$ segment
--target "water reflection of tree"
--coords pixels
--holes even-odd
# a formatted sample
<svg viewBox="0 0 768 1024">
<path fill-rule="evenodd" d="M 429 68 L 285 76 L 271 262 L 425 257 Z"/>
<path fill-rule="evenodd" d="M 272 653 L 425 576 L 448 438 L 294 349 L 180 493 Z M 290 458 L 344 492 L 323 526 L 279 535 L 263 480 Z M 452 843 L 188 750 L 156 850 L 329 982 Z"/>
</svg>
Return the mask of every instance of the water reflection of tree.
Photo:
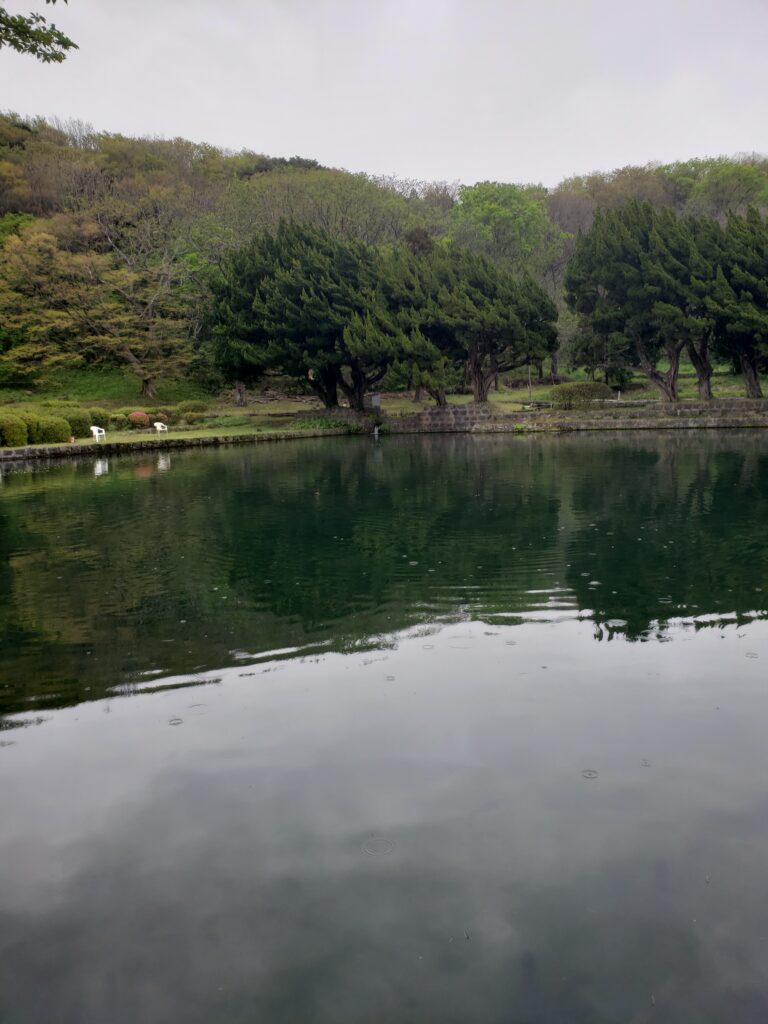
<svg viewBox="0 0 768 1024">
<path fill-rule="evenodd" d="M 318 644 L 337 650 L 378 643 L 404 629 L 427 622 L 467 617 L 504 622 L 547 603 L 547 594 L 567 590 L 565 601 L 592 611 L 599 629 L 638 638 L 680 616 L 745 615 L 763 607 L 768 556 L 760 530 L 768 500 L 768 459 L 759 438 L 699 434 L 695 436 L 532 438 L 447 436 L 388 439 L 379 446 L 362 439 L 322 441 L 178 456 L 171 472 L 134 474 L 153 460 L 114 460 L 108 474 L 94 480 L 91 466 L 74 464 L 5 482 L 0 539 L 2 674 L 1 707 L 17 710 L 76 702 L 152 671 L 177 676 L 232 664 L 238 651 L 253 653 Z"/>
<path fill-rule="evenodd" d="M 757 439 L 731 440 L 700 435 L 694 440 L 672 436 L 652 442 L 618 444 L 602 452 L 600 472 L 583 473 L 573 493 L 573 508 L 581 525 L 570 535 L 567 548 L 568 580 L 581 607 L 592 609 L 596 622 L 635 638 L 644 636 L 654 629 L 664 629 L 673 618 L 701 619 L 705 615 L 747 617 L 766 608 L 768 555 L 759 526 L 768 512 L 768 456 Z"/>
</svg>

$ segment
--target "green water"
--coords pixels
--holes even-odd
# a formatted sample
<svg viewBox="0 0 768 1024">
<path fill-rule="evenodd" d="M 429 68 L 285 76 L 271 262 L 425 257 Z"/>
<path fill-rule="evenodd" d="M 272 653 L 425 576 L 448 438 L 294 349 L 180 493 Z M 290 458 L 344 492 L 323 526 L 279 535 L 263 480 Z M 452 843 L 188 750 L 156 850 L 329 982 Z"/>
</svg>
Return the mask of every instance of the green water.
<svg viewBox="0 0 768 1024">
<path fill-rule="evenodd" d="M 768 842 L 768 570 L 768 440 L 762 433 L 545 438 L 463 436 L 309 441 L 214 452 L 164 454 L 4 470 L 0 494 L 0 1015 L 2 1023 L 423 1022 L 515 1022 L 520 1024 L 763 1021 L 768 1018 L 768 905 L 763 898 Z"/>
</svg>

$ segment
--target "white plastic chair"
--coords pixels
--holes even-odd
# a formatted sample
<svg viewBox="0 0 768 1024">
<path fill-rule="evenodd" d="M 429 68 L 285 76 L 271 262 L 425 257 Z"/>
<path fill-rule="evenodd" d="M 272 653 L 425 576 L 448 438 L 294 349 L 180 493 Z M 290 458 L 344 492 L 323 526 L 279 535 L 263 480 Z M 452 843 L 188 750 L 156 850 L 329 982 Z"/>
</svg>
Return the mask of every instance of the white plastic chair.
<svg viewBox="0 0 768 1024">
<path fill-rule="evenodd" d="M 166 424 L 160 421 L 156 421 L 153 425 L 158 433 L 167 432 L 168 428 Z"/>
<path fill-rule="evenodd" d="M 105 435 L 106 433 L 104 429 L 98 426 L 93 425 L 89 428 L 95 440 L 98 441 L 105 439 Z"/>
</svg>

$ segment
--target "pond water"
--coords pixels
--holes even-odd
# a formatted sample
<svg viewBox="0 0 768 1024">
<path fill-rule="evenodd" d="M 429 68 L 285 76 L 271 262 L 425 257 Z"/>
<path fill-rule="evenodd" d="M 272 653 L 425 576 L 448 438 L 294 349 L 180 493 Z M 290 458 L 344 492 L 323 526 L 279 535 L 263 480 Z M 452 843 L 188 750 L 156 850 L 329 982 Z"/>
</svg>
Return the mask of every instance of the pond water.
<svg viewBox="0 0 768 1024">
<path fill-rule="evenodd" d="M 207 452 L 167 453 L 5 471 L 0 488 L 0 1016 L 4 1024 L 211 1024 L 215 1022 L 507 1022 L 557 1024 L 762 1022 L 768 1019 L 768 742 L 768 439 L 764 435 L 704 433 L 551 438 L 465 436 L 321 440 Z"/>
</svg>

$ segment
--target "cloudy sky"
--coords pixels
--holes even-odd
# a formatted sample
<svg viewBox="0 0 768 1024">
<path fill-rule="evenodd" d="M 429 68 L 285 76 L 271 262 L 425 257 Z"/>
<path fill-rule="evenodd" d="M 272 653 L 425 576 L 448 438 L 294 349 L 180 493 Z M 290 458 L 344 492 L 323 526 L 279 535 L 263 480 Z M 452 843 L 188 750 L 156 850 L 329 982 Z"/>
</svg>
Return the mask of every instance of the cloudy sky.
<svg viewBox="0 0 768 1024">
<path fill-rule="evenodd" d="M 277 155 L 298 154 L 352 170 L 433 179 L 535 181 L 553 184 L 565 176 L 624 165 L 768 149 L 768 121 L 764 109 L 768 86 L 768 0 L 278 0 L 74 0 L 43 10 L 81 46 L 63 65 L 43 65 L 5 49 L 0 52 L 0 109 L 84 119 L 100 129 L 131 134 L 178 136 Z M 13 13 L 45 8 L 42 0 L 7 0 Z"/>
</svg>

